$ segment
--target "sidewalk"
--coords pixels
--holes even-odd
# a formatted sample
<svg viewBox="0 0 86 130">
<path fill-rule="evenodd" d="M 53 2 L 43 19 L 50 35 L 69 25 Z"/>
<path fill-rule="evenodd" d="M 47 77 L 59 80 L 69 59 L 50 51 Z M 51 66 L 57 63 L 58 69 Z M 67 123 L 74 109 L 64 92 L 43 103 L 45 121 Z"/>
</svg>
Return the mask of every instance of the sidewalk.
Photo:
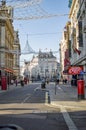
<svg viewBox="0 0 86 130">
<path fill-rule="evenodd" d="M 56 86 L 56 89 L 55 87 L 55 83 L 54 85 L 53 83 L 46 86 L 47 90 L 49 90 L 51 103 L 53 105 L 59 105 L 57 106 L 61 105 L 68 108 L 68 107 L 72 108 L 70 107 L 75 108 L 80 108 L 78 107 L 85 109 L 86 111 L 86 87 L 85 90 L 85 94 L 84 92 L 85 99 L 81 100 L 82 99 L 78 100 L 78 96 L 77 87 L 73 87 L 73 86 L 67 84 L 65 85 L 59 84 L 61 85 Z"/>
<path fill-rule="evenodd" d="M 61 112 L 66 123 L 68 127 L 68 130 L 86 130 L 86 87 L 85 90 L 85 99 L 83 100 L 78 100 L 77 87 L 74 87 L 70 85 L 62 85 L 62 84 L 56 87 L 56 88 L 55 90 L 55 86 L 54 84 L 50 84 L 46 86 L 46 89 L 49 91 L 50 95 L 50 106 L 53 107 L 60 108 L 60 112 Z"/>
<path fill-rule="evenodd" d="M 0 93 L 1 93 L 14 89 L 22 87 L 20 86 L 22 85 L 17 85 L 17 86 L 15 84 L 7 86 L 7 89 L 6 90 L 2 90 L 1 87 L 0 85 Z"/>
</svg>

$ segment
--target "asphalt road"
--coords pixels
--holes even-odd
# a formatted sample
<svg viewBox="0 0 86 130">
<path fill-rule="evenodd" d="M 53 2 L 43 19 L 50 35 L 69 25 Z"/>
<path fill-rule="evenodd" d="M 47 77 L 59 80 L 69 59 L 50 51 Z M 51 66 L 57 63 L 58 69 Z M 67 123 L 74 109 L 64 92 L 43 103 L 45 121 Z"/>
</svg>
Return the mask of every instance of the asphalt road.
<svg viewBox="0 0 86 130">
<path fill-rule="evenodd" d="M 0 125 L 5 124 L 15 124 L 20 126 L 25 130 L 68 130 L 68 128 L 64 120 L 62 113 L 61 113 L 59 108 L 50 107 L 50 105 L 48 106 L 44 103 L 46 103 L 46 90 L 42 90 L 40 87 L 40 84 L 33 84 L 23 87 L 16 87 L 16 89 L 13 89 L 8 91 L 4 93 L 0 93 Z"/>
</svg>

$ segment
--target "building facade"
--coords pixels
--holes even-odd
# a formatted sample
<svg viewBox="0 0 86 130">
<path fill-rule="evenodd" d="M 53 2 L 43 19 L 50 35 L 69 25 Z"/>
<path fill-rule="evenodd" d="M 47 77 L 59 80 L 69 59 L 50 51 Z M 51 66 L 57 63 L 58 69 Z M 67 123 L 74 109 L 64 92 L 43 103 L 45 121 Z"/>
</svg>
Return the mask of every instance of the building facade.
<svg viewBox="0 0 86 130">
<path fill-rule="evenodd" d="M 15 36 L 14 31 L 13 21 L 12 19 L 8 19 L 13 16 L 13 11 L 12 7 L 6 6 L 6 2 L 3 0 L 2 0 L 0 8 L 0 16 L 3 16 L 1 17 L 0 18 L 0 76 L 1 78 L 3 74 L 4 75 L 7 77 L 7 82 L 10 83 L 13 78 L 15 74 L 14 65 L 14 58 L 15 58 L 14 56 L 16 52 L 14 52 L 14 49 L 18 49 L 16 48 L 20 49 L 20 45 L 16 45 L 18 46 L 16 47 L 14 42 L 15 39 L 14 34 Z"/>
<path fill-rule="evenodd" d="M 14 58 L 13 68 L 15 77 L 19 78 L 20 76 L 20 61 L 21 49 L 19 39 L 18 31 L 14 31 L 14 43 L 13 48 L 14 46 L 14 50 L 15 54 L 14 52 L 14 57 L 13 60 Z"/>
<path fill-rule="evenodd" d="M 73 0 L 72 3 L 70 10 L 69 17 L 71 21 L 71 48 L 72 48 L 71 52 L 72 54 L 70 59 L 71 61 L 71 65 L 76 66 L 83 66 L 83 75 L 86 82 L 86 76 L 84 72 L 86 72 L 86 1 L 84 0 Z"/>
<path fill-rule="evenodd" d="M 43 77 L 51 79 L 57 76 L 58 78 L 60 75 L 59 71 L 60 73 L 60 64 L 58 63 L 56 58 L 51 51 L 49 52 L 42 52 L 40 50 L 37 56 L 33 56 L 32 60 L 29 62 L 25 62 L 25 66 L 23 68 L 24 72 L 21 73 L 25 76 L 25 75 L 29 75 L 28 76 L 30 79 L 33 78 L 37 80 L 38 79 L 42 79 Z"/>
<path fill-rule="evenodd" d="M 62 37 L 62 39 L 60 43 L 60 56 L 61 70 L 61 76 L 64 80 L 64 78 L 68 78 L 69 76 L 67 70 L 68 72 L 68 67 L 69 67 L 71 63 L 70 62 L 71 51 L 70 42 L 70 27 L 71 23 L 69 22 L 68 21 L 64 29 L 64 31 Z"/>
<path fill-rule="evenodd" d="M 42 53 L 43 52 L 39 51 L 38 59 L 39 67 L 39 72 L 41 77 L 49 77 L 50 79 L 56 76 L 57 74 L 57 59 L 56 58 L 50 50 L 50 52 L 46 52 Z"/>
<path fill-rule="evenodd" d="M 9 78 L 12 77 L 13 73 L 13 54 L 9 51 L 12 50 L 13 50 L 14 37 L 13 33 L 14 35 L 14 29 L 12 23 L 12 21 L 8 19 L 0 19 L 0 64 L 1 74 L 5 73 Z M 2 0 L 2 5 L 0 9 L 0 15 L 4 17 L 7 16 L 5 17 L 10 17 L 10 13 L 12 13 L 8 10 L 10 9 L 6 7 L 6 3 L 3 1 Z"/>
<path fill-rule="evenodd" d="M 66 27 L 64 33 L 66 37 L 65 37 L 66 39 L 66 43 L 64 39 L 64 34 L 63 36 L 60 47 L 60 52 L 61 64 L 61 68 L 62 72 L 64 68 L 64 72 L 66 71 L 69 75 L 68 70 L 68 66 L 71 67 L 69 66 L 77 67 L 79 66 L 83 68 L 82 73 L 81 71 L 82 75 L 81 77 L 83 77 L 85 82 L 85 86 L 86 84 L 86 50 L 85 52 L 86 48 L 86 1 L 84 0 L 69 0 L 70 9 L 69 16 L 70 21 L 68 22 L 67 23 L 65 27 Z M 77 80 L 78 77 L 79 79 L 79 75 L 77 74 L 73 75 L 71 75 L 71 78 L 75 78 Z M 64 73 L 63 74 L 64 76 Z"/>
</svg>

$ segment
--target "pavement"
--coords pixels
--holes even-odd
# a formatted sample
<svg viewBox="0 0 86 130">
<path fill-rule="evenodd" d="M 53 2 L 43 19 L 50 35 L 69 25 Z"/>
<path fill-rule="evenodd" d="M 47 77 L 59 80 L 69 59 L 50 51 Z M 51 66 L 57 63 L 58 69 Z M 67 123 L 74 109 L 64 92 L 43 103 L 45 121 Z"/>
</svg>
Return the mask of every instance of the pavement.
<svg viewBox="0 0 86 130">
<path fill-rule="evenodd" d="M 19 85 L 16 87 L 15 83 L 14 85 L 10 85 L 6 87 L 7 88 L 2 90 L 1 85 L 0 88 L 0 93 L 1 93 L 12 90 L 13 89 L 15 89 L 22 86 L 20 85 Z"/>
<path fill-rule="evenodd" d="M 50 106 L 60 108 L 60 110 L 68 127 L 69 129 L 70 130 L 86 130 L 86 88 L 84 88 L 84 99 L 78 99 L 78 92 L 77 87 L 73 86 L 72 86 L 69 84 L 62 84 L 55 86 L 55 84 L 50 84 L 46 86 L 46 88 L 49 92 L 48 96 L 50 97 Z"/>
<path fill-rule="evenodd" d="M 60 110 L 69 129 L 70 130 L 86 130 L 86 86 L 84 89 L 84 99 L 78 99 L 78 90 L 76 86 L 72 86 L 69 84 L 60 84 L 56 86 L 55 87 L 55 83 L 50 83 L 46 85 L 46 105 L 50 105 L 48 106 L 53 107 L 60 108 Z M 11 85 L 6 89 L 8 90 L 0 90 L 0 93 L 5 92 L 22 86 L 20 85 L 16 87 L 15 85 Z M 41 89 L 41 85 L 39 85 L 40 90 Z M 50 103 L 49 101 L 50 99 Z"/>
<path fill-rule="evenodd" d="M 84 94 L 84 99 L 81 98 L 80 100 L 78 97 L 79 93 L 78 95 L 78 90 L 76 86 L 72 86 L 69 84 L 62 84 L 55 86 L 55 84 L 48 84 L 50 85 L 46 85 L 48 86 L 46 87 L 50 94 L 51 104 L 54 105 L 59 105 L 57 104 L 62 105 L 64 105 L 66 107 L 70 107 L 70 106 L 75 108 L 76 107 L 84 107 L 86 110 L 86 88 L 84 88 L 84 92 L 83 96 Z"/>
</svg>

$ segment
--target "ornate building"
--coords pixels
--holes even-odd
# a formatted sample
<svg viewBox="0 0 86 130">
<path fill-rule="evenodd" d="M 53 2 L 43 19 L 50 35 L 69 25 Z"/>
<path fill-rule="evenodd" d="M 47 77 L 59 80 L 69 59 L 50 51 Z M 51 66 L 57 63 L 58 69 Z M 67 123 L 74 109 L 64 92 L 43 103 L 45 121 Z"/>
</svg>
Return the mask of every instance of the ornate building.
<svg viewBox="0 0 86 130">
<path fill-rule="evenodd" d="M 12 7 L 6 6 L 6 4 L 5 0 L 2 0 L 0 7 L 0 78 L 3 74 L 4 75 L 6 76 L 8 80 L 7 80 L 10 84 L 11 79 L 14 77 L 15 73 L 14 70 L 15 72 L 14 67 L 15 69 L 14 64 L 14 60 L 15 56 L 13 56 L 17 53 L 13 50 L 15 49 L 20 50 L 20 46 L 18 42 L 19 42 L 19 41 L 18 37 L 15 37 L 14 29 L 13 25 L 13 21 L 12 19 L 8 19 L 13 16 L 13 11 Z M 19 64 L 20 63 L 16 64 L 19 65 Z M 17 44 L 16 42 L 17 39 Z M 20 66 L 16 66 L 18 67 Z M 20 68 L 16 68 L 18 69 Z"/>
<path fill-rule="evenodd" d="M 60 72 L 59 74 L 60 70 L 60 64 L 58 63 L 56 58 L 51 51 L 49 52 L 42 52 L 40 50 L 37 56 L 33 56 L 32 60 L 29 62 L 25 62 L 24 71 L 23 73 L 25 77 L 26 74 L 28 74 L 28 77 L 32 78 L 32 77 L 36 79 L 42 79 L 44 77 L 48 78 L 47 77 L 51 79 L 55 77 L 56 76 L 60 76 Z"/>
<path fill-rule="evenodd" d="M 18 31 L 15 31 L 14 34 L 14 46 L 13 44 L 15 54 L 14 55 L 14 59 L 13 68 L 15 77 L 19 78 L 20 74 L 20 61 L 21 49 L 19 39 Z"/>
<path fill-rule="evenodd" d="M 13 74 L 13 55 L 10 50 L 13 50 L 14 36 L 14 29 L 12 24 L 12 20 L 6 19 L 1 18 L 0 21 L 0 67 L 2 75 L 4 73 L 8 76 L 6 77 L 11 77 Z M 6 2 L 4 1 L 2 1 L 2 4 L 0 8 L 0 16 L 7 17 L 8 17 L 9 19 L 10 15 L 12 15 L 12 8 L 10 8 L 6 7 Z"/>
<path fill-rule="evenodd" d="M 86 86 L 86 0 L 69 0 L 69 4 L 70 10 L 69 14 L 70 22 L 67 22 L 66 27 L 65 25 L 65 29 L 63 33 L 63 37 L 61 41 L 60 47 L 60 51 L 61 67 L 61 73 L 62 71 L 64 76 L 64 72 L 68 72 L 67 71 L 67 67 L 68 67 L 67 63 L 70 65 L 68 66 L 79 67 L 83 68 L 83 71 L 81 72 L 83 76 L 85 83 Z M 72 78 L 77 81 L 77 78 L 81 75 L 79 74 L 74 74 L 74 75 L 72 74 L 71 78 Z M 63 70 L 64 68 L 64 71 Z"/>
<path fill-rule="evenodd" d="M 69 16 L 71 23 L 71 37 L 70 35 L 71 43 L 71 49 L 72 47 L 71 54 L 72 54 L 70 59 L 71 61 L 71 65 L 76 66 L 83 66 L 83 75 L 86 82 L 86 74 L 85 76 L 86 70 L 86 1 L 84 0 L 73 0 L 72 3 L 70 10 Z"/>
<path fill-rule="evenodd" d="M 70 27 L 71 23 L 69 22 L 68 21 L 64 29 L 64 31 L 62 37 L 62 39 L 60 43 L 60 58 L 61 68 L 61 72 L 62 78 L 68 78 L 68 69 L 71 63 L 70 63 L 71 49 L 70 35 Z"/>
</svg>

